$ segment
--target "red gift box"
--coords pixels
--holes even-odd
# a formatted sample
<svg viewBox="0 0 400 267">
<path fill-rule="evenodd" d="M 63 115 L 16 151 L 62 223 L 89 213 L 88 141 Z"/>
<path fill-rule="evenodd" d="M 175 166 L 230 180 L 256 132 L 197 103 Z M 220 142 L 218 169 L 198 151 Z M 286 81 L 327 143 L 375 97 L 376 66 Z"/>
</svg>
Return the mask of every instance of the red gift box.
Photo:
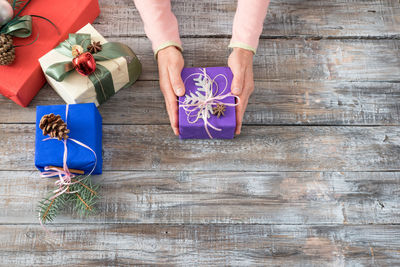
<svg viewBox="0 0 400 267">
<path fill-rule="evenodd" d="M 21 15 L 38 15 L 46 18 L 52 21 L 57 27 L 59 32 L 48 22 L 39 18 L 33 18 L 32 35 L 28 38 L 14 38 L 14 45 L 19 45 L 28 44 L 35 40 L 39 33 L 39 38 L 34 44 L 16 48 L 16 59 L 12 65 L 8 66 L 0 66 L 0 93 L 9 98 L 21 106 L 26 107 L 42 87 L 45 83 L 45 78 L 39 63 L 38 59 L 55 47 L 62 41 L 66 39 L 69 33 L 74 33 L 88 23 L 94 21 L 100 13 L 98 0 L 54 0 L 50 1 L 46 0 L 32 0 Z"/>
</svg>

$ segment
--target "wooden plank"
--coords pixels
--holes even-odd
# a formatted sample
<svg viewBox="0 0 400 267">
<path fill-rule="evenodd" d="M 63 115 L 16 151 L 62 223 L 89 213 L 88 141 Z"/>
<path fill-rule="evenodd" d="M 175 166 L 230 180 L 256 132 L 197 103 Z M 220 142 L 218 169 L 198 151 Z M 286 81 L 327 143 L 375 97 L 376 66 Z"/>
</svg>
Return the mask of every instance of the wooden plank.
<svg viewBox="0 0 400 267">
<path fill-rule="evenodd" d="M 279 39 L 261 40 L 254 60 L 254 76 L 256 80 L 276 80 L 280 81 L 295 80 L 299 81 L 322 80 L 367 81 L 399 81 L 400 73 L 400 40 L 315 40 L 295 39 L 289 40 Z M 186 67 L 201 67 L 222 66 L 226 65 L 229 54 L 228 46 L 229 38 L 187 38 L 182 40 L 185 48 L 184 55 Z M 137 54 L 143 65 L 143 73 L 139 79 L 143 80 L 158 80 L 157 68 L 149 41 L 145 38 L 117 37 L 111 37 L 110 41 L 122 42 L 130 46 Z"/>
<path fill-rule="evenodd" d="M 316 0 L 312 1 L 290 0 L 275 0 L 270 3 L 269 12 L 264 23 L 264 28 L 261 38 L 280 36 L 305 36 L 346 37 L 350 36 L 359 37 L 382 37 L 399 36 L 400 32 L 399 24 L 400 10 L 400 3 L 395 0 L 387 0 L 383 1 L 375 0 Z M 172 8 L 178 20 L 181 36 L 231 36 L 233 19 L 236 9 L 236 1 L 226 0 L 206 0 L 202 1 L 190 0 L 173 0 Z M 100 0 L 101 14 L 94 26 L 107 36 L 144 36 L 143 24 L 133 2 L 128 0 Z"/>
<path fill-rule="evenodd" d="M 400 83 L 372 82 L 341 82 L 331 81 L 321 82 L 281 81 L 277 82 L 265 81 L 258 81 L 244 118 L 244 123 L 248 125 L 287 125 L 291 124 L 304 125 L 400 125 Z M 164 101 L 157 81 L 142 81 L 129 88 L 122 90 L 99 108 L 102 115 L 104 124 L 169 124 L 168 118 L 164 105 Z M 0 123 L 33 123 L 35 119 L 35 110 L 37 105 L 45 105 L 64 104 L 63 100 L 47 85 L 41 91 L 28 108 L 23 109 L 4 97 L 0 97 Z"/>
<path fill-rule="evenodd" d="M 4 265 L 21 266 L 46 265 L 113 266 L 166 264 L 171 265 L 205 265 L 252 266 L 256 265 L 265 266 L 394 266 L 400 265 L 400 225 L 338 226 L 266 225 L 137 225 L 123 224 L 86 225 L 65 224 L 50 228 L 52 232 L 48 236 L 39 225 L 0 225 L 0 260 Z"/>
<path fill-rule="evenodd" d="M 303 224 L 311 225 L 320 224 L 387 224 L 400 223 L 400 197 L 397 193 L 400 189 L 400 172 L 224 172 L 201 172 L 150 171 L 146 172 L 106 172 L 101 176 L 93 176 L 95 182 L 101 184 L 99 193 L 102 197 L 96 207 L 98 213 L 83 220 L 69 216 L 67 212 L 57 218 L 56 224 L 63 223 L 172 223 L 185 224 L 212 223 Z M 10 224 L 15 223 L 37 223 L 37 204 L 54 186 L 55 179 L 38 179 L 38 172 L 22 171 L 0 171 L 0 179 L 5 186 L 0 186 L 0 223 Z"/>
<path fill-rule="evenodd" d="M 399 92 L 400 62 L 399 45 L 400 3 L 396 0 L 331 0 L 323 1 L 273 0 L 255 61 L 256 89 L 245 118 L 247 124 L 242 135 L 234 140 L 181 141 L 171 134 L 157 82 L 157 70 L 148 40 L 144 36 L 142 24 L 132 2 L 127 0 L 100 0 L 102 14 L 94 26 L 111 40 L 127 43 L 136 51 L 144 65 L 144 72 L 139 83 L 120 93 L 100 108 L 104 119 L 104 147 L 105 173 L 94 180 L 103 185 L 97 214 L 85 220 L 64 215 L 48 228 L 53 232 L 49 237 L 37 223 L 35 211 L 37 202 L 52 186 L 54 180 L 35 180 L 39 172 L 33 170 L 34 144 L 34 105 L 63 103 L 61 99 L 47 86 L 28 109 L 17 108 L 0 97 L 0 222 L 0 265 L 9 266 L 59 265 L 106 266 L 147 264 L 191 265 L 388 266 L 400 265 L 399 197 L 400 177 Z M 225 65 L 229 53 L 227 49 L 236 2 L 227 0 L 209 1 L 175 0 L 172 6 L 179 19 L 184 42 L 186 66 L 212 66 Z M 323 125 L 364 125 L 373 127 L 322 127 Z M 313 127 L 274 126 L 280 124 L 317 125 Z"/>
<path fill-rule="evenodd" d="M 172 132 L 169 126 L 137 125 L 105 125 L 103 128 L 104 170 L 194 170 L 243 171 L 372 171 L 399 170 L 400 164 L 400 128 L 395 126 L 373 127 L 308 127 L 300 126 L 280 127 L 250 126 L 244 127 L 242 134 L 233 140 L 179 140 Z M 0 142 L 0 170 L 32 170 L 34 158 L 34 125 L 0 124 L 0 131 L 2 135 Z"/>
<path fill-rule="evenodd" d="M 331 85 L 325 85 L 329 88 L 344 80 L 349 82 L 374 81 L 380 82 L 385 81 L 400 82 L 400 51 L 399 47 L 400 40 L 301 40 L 297 39 L 291 40 L 261 40 L 259 49 L 254 59 L 254 78 L 259 81 L 278 81 L 283 83 L 281 87 L 298 89 L 298 84 L 293 85 L 293 81 L 299 82 L 312 81 L 332 81 Z M 184 40 L 186 47 L 184 54 L 186 62 L 186 67 L 225 66 L 229 55 L 227 47 L 229 40 L 222 38 L 215 39 L 205 38 L 189 38 Z M 149 42 L 144 38 L 136 38 L 116 37 L 109 40 L 126 43 L 136 51 L 143 65 L 143 72 L 139 80 L 158 80 L 158 71 Z M 1 95 L 1 103 L 5 100 Z M 321 82 L 319 86 L 326 86 Z M 134 85 L 134 89 L 141 85 Z M 265 82 L 260 85 L 264 87 Z"/>
</svg>

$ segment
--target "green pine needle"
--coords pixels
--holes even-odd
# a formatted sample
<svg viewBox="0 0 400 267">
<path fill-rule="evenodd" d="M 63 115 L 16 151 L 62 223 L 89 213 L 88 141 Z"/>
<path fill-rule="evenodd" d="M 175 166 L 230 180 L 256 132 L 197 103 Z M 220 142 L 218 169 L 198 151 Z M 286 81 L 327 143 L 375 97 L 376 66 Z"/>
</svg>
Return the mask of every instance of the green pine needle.
<svg viewBox="0 0 400 267">
<path fill-rule="evenodd" d="M 59 212 L 65 205 L 68 196 L 65 194 L 63 194 L 53 199 L 50 198 L 55 195 L 52 193 L 39 202 L 38 210 L 41 222 L 44 223 L 53 221 Z"/>
<path fill-rule="evenodd" d="M 79 181 L 78 183 L 72 184 L 69 188 L 69 192 L 75 192 L 73 193 L 65 193 L 52 200 L 51 197 L 55 195 L 52 193 L 47 197 L 40 201 L 38 206 L 38 210 L 40 217 L 41 222 L 45 223 L 53 221 L 58 214 L 63 210 L 68 207 L 72 207 L 72 212 L 84 218 L 95 211 L 94 205 L 95 205 L 98 199 L 97 191 L 100 185 L 94 185 L 91 180 L 90 176 L 83 178 L 79 176 L 73 179 L 73 182 Z"/>
<path fill-rule="evenodd" d="M 70 192 L 77 191 L 77 193 L 71 194 L 69 199 L 73 204 L 73 211 L 80 216 L 83 217 L 93 213 L 95 210 L 94 206 L 98 199 L 97 191 L 100 185 L 93 185 L 90 177 L 87 177 L 80 181 L 80 183 L 76 183 L 70 186 Z M 80 180 L 80 177 L 77 177 L 76 180 Z"/>
</svg>

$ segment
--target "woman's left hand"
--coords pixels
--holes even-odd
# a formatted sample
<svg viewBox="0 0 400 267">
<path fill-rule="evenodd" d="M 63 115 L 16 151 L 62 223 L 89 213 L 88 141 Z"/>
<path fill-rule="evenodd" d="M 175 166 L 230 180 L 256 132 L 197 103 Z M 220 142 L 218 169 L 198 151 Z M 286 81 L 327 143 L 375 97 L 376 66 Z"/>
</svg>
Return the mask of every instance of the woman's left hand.
<svg viewBox="0 0 400 267">
<path fill-rule="evenodd" d="M 254 90 L 253 63 L 253 52 L 245 49 L 239 48 L 234 48 L 228 59 L 228 65 L 231 69 L 233 73 L 233 78 L 231 90 L 232 94 L 239 96 L 240 100 L 239 104 L 236 108 L 236 127 L 235 134 L 240 134 L 242 125 L 243 118 L 248 102 L 250 96 Z"/>
</svg>

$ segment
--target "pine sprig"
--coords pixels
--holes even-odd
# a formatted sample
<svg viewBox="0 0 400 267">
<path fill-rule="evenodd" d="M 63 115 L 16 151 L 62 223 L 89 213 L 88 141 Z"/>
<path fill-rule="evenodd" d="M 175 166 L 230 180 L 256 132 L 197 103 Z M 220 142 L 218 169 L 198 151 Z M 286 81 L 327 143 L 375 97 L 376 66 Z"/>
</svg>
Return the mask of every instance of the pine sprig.
<svg viewBox="0 0 400 267">
<path fill-rule="evenodd" d="M 60 212 L 68 207 L 72 207 L 72 212 L 77 214 L 82 217 L 87 216 L 91 214 L 95 211 L 94 205 L 97 203 L 98 197 L 97 191 L 100 185 L 93 184 L 90 176 L 83 178 L 83 180 L 81 176 L 78 176 L 74 178 L 73 177 L 72 182 L 77 182 L 69 186 L 67 192 L 53 199 L 54 193 L 50 193 L 49 195 L 39 202 L 38 209 L 40 219 L 43 224 L 53 221 Z"/>
<path fill-rule="evenodd" d="M 49 195 L 39 202 L 38 210 L 40 218 L 39 218 L 42 223 L 50 222 L 53 221 L 58 214 L 59 212 L 64 206 L 67 200 L 68 195 L 64 194 L 63 194 L 53 199 L 54 193 L 49 194 Z"/>
<path fill-rule="evenodd" d="M 80 216 L 84 217 L 94 212 L 95 210 L 94 206 L 98 199 L 97 191 L 100 185 L 93 185 L 92 181 L 89 176 L 83 179 L 84 180 L 79 180 L 78 176 L 75 181 L 80 181 L 74 184 L 69 187 L 71 192 L 78 191 L 75 193 L 71 194 L 69 199 L 73 204 L 73 211 Z"/>
</svg>

